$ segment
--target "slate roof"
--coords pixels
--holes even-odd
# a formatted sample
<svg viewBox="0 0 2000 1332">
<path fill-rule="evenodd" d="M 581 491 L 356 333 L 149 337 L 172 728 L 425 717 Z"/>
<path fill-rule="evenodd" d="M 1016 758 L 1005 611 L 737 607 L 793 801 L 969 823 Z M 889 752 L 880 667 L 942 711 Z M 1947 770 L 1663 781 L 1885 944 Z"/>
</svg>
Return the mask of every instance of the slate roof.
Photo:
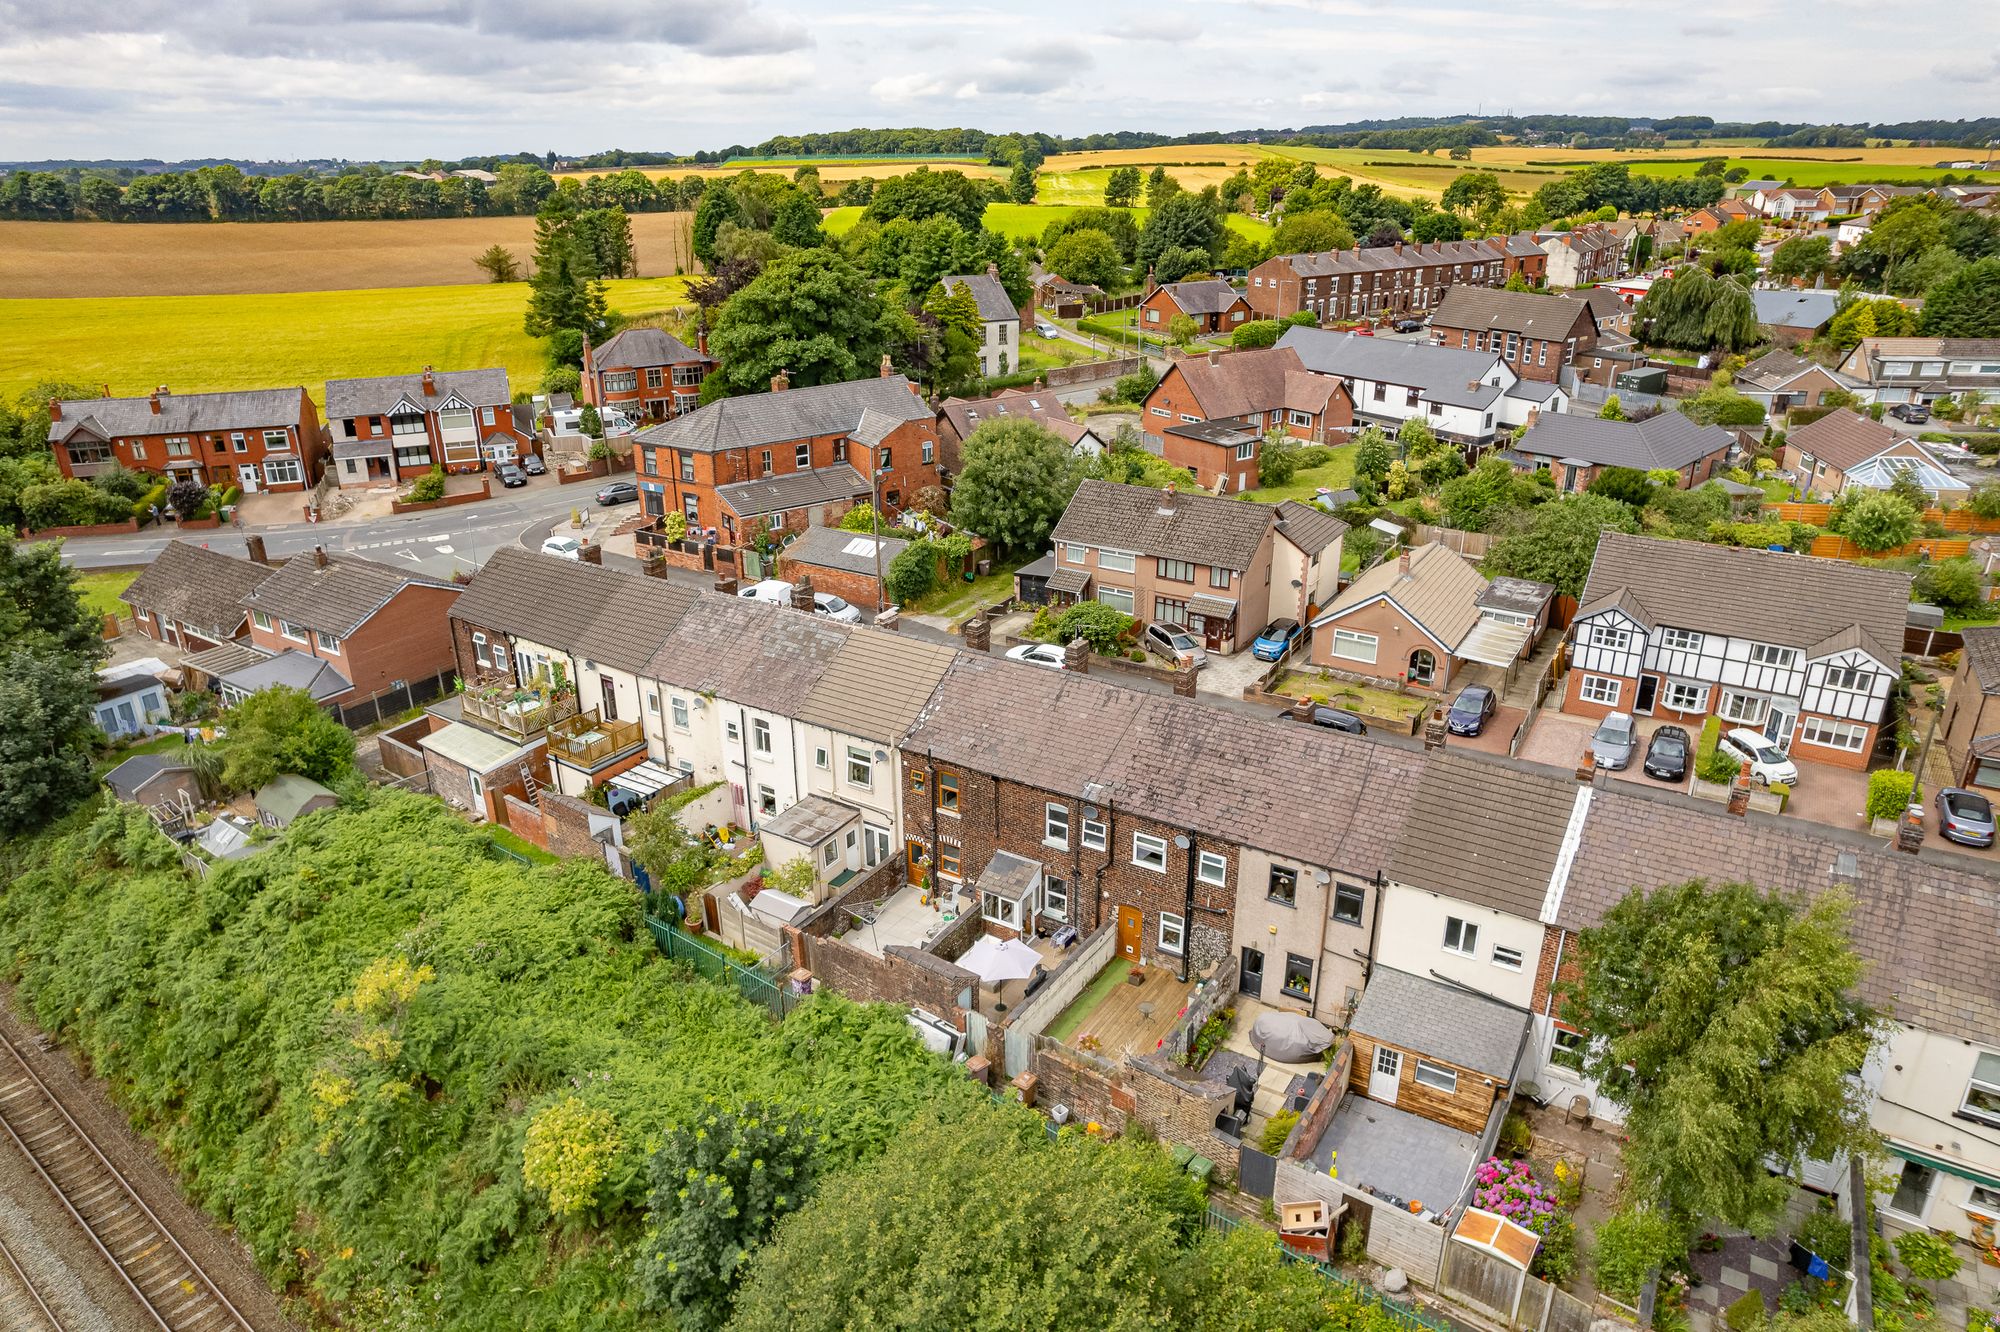
<svg viewBox="0 0 2000 1332">
<path fill-rule="evenodd" d="M 697 595 L 687 587 L 661 579 L 530 552 L 513 545 L 503 545 L 479 569 L 452 609 L 452 617 L 471 625 L 514 635 L 631 673 L 640 672 Z"/>
<path fill-rule="evenodd" d="M 1019 321 L 1020 315 L 999 279 L 993 275 L 983 273 L 974 275 L 953 275 L 941 277 L 938 282 L 950 293 L 961 283 L 967 285 L 977 302 L 980 318 L 987 322 Z"/>
<path fill-rule="evenodd" d="M 139 789 L 163 773 L 193 773 L 191 766 L 177 756 L 171 757 L 159 754 L 138 754 L 125 760 L 106 773 L 103 780 L 119 798 L 129 801 L 134 800 Z"/>
<path fill-rule="evenodd" d="M 1314 506 L 1294 500 L 1285 500 L 1276 505 L 1277 531 L 1307 555 L 1319 554 L 1343 536 L 1349 528 L 1346 522 Z"/>
<path fill-rule="evenodd" d="M 247 616 L 243 599 L 275 572 L 268 566 L 213 550 L 189 541 L 170 541 L 119 597 L 126 604 L 190 626 L 217 642 L 233 637 Z"/>
<path fill-rule="evenodd" d="M 939 407 L 939 415 L 948 420 L 961 438 L 968 437 L 981 421 L 997 417 L 1029 417 L 1052 427 L 1057 423 L 1079 429 L 1070 419 L 1062 403 L 1054 391 L 1044 388 L 1010 388 L 989 397 L 972 399 L 954 397 L 946 399 Z"/>
<path fill-rule="evenodd" d="M 877 538 L 871 533 L 846 531 L 838 528 L 815 526 L 808 529 L 783 549 L 782 558 L 788 568 L 795 563 L 865 575 L 873 578 L 877 568 L 875 549 Z M 885 534 L 880 539 L 880 568 L 885 571 L 896 556 L 908 548 L 909 541 Z"/>
<path fill-rule="evenodd" d="M 2000 694 L 2000 626 L 1968 626 L 1960 631 L 1964 641 L 1963 652 L 1970 662 L 1973 675 L 1977 678 L 1982 692 L 1986 694 Z"/>
<path fill-rule="evenodd" d="M 1459 757 L 1447 752 L 1433 755 L 1411 800 L 1411 815 L 1389 863 L 1387 876 L 1398 883 L 1504 911 L 1527 920 L 1539 919 L 1554 878 L 1579 786 L 1560 773 Z"/>
<path fill-rule="evenodd" d="M 1478 602 L 1488 584 L 1471 564 L 1441 544 L 1429 543 L 1410 550 L 1408 572 L 1404 572 L 1399 558 L 1386 558 L 1355 579 L 1311 625 L 1316 628 L 1351 612 L 1378 597 L 1388 597 L 1410 618 L 1450 649 L 1455 649 L 1479 621 Z"/>
<path fill-rule="evenodd" d="M 1849 626 L 1859 627 L 1876 659 L 1891 667 L 1898 665 L 1911 578 L 1907 573 L 1863 568 L 1850 562 L 1762 550 L 1656 538 L 1608 531 L 1601 533 L 1577 617 L 1589 615 L 1599 602 L 1625 595 L 1643 611 L 1642 620 L 1652 625 L 1681 627 L 1809 650 Z"/>
<path fill-rule="evenodd" d="M 593 369 L 664 367 L 679 364 L 704 362 L 709 359 L 664 330 L 656 327 L 636 327 L 623 330 L 593 349 L 591 358 Z"/>
<path fill-rule="evenodd" d="M 1419 389 L 1427 399 L 1482 410 L 1503 394 L 1501 388 L 1489 382 L 1501 360 L 1496 354 L 1394 339 L 1367 337 L 1315 328 L 1292 327 L 1280 339 L 1277 347 L 1294 349 L 1308 369 L 1317 373 Z"/>
<path fill-rule="evenodd" d="M 1701 459 L 1729 448 L 1735 437 L 1719 426 L 1701 426 L 1680 412 L 1665 412 L 1642 421 L 1618 421 L 1564 413 L 1545 413 L 1514 447 L 1520 453 L 1562 460 L 1577 459 L 1597 466 L 1634 468 L 1643 471 L 1661 467 L 1678 471 Z"/>
<path fill-rule="evenodd" d="M 1554 585 L 1544 582 L 1508 576 L 1492 578 L 1476 604 L 1480 607 L 1532 615 L 1538 614 L 1548 603 L 1555 593 Z"/>
<path fill-rule="evenodd" d="M 716 493 L 720 502 L 740 518 L 751 518 L 848 499 L 864 497 L 870 493 L 870 485 L 853 466 L 842 463 L 827 467 L 779 474 L 717 487 Z"/>
<path fill-rule="evenodd" d="M 645 674 L 666 684 L 713 695 L 747 707 L 795 716 L 853 629 L 830 620 L 793 609 L 718 593 L 701 593 L 674 626 L 646 666 Z"/>
<path fill-rule="evenodd" d="M 1496 330 L 1560 342 L 1571 336 L 1580 323 L 1593 332 L 1596 325 L 1587 308 L 1568 297 L 1452 284 L 1432 315 L 1433 329 Z"/>
<path fill-rule="evenodd" d="M 330 662 L 298 650 L 289 649 L 216 677 L 221 684 L 249 695 L 268 688 L 281 687 L 303 689 L 320 702 L 349 693 L 353 685 L 346 675 Z"/>
<path fill-rule="evenodd" d="M 426 396 L 422 373 L 330 380 L 325 385 L 326 416 L 331 420 L 389 413 L 402 400 L 430 412 L 454 395 L 472 407 L 498 407 L 512 404 L 507 372 L 502 367 L 476 370 L 432 372 L 433 392 Z"/>
<path fill-rule="evenodd" d="M 1802 358 L 1787 350 L 1773 349 L 1746 365 L 1735 376 L 1736 384 L 1766 391 L 1776 390 L 1811 371 L 1818 370 L 1841 385 L 1851 388 L 1866 387 L 1865 383 L 1814 361 Z"/>
<path fill-rule="evenodd" d="M 108 440 L 116 437 L 203 433 L 298 426 L 304 387 L 274 389 L 184 394 L 160 393 L 158 415 L 151 410 L 151 396 L 61 401 L 59 419 L 52 419 L 47 438 L 50 443 L 61 443 L 78 433 Z"/>
<path fill-rule="evenodd" d="M 1132 552 L 1142 556 L 1178 559 L 1240 571 L 1248 570 L 1275 519 L 1272 508 L 1195 493 L 1175 493 L 1170 513 L 1163 514 L 1163 491 L 1088 478 L 1080 484 L 1052 533 L 1054 541 Z"/>
<path fill-rule="evenodd" d="M 347 554 L 327 552 L 325 566 L 320 566 L 311 552 L 292 558 L 242 598 L 243 606 L 339 637 L 351 633 L 407 586 L 453 589 L 454 583 Z"/>
<path fill-rule="evenodd" d="M 1212 419 L 1243 416 L 1280 407 L 1317 413 L 1324 411 L 1331 396 L 1340 388 L 1327 377 L 1308 373 L 1297 352 L 1288 347 L 1272 347 L 1179 358 L 1172 363 L 1192 391 L 1204 415 Z"/>
<path fill-rule="evenodd" d="M 858 428 L 864 412 L 881 413 L 888 420 L 902 422 L 932 420 L 932 411 L 906 377 L 898 375 L 724 398 L 638 433 L 634 438 L 641 444 L 700 452 L 759 447 L 825 435 L 848 435 Z"/>
<path fill-rule="evenodd" d="M 1162 284 L 1159 289 L 1183 312 L 1189 315 L 1221 315 L 1244 298 L 1229 282 L 1219 279 L 1200 280 Z"/>
<path fill-rule="evenodd" d="M 1751 293 L 1757 321 L 1761 325 L 1811 331 L 1827 323 L 1835 312 L 1838 292 L 1822 290 L 1798 290 L 1754 289 Z"/>
<path fill-rule="evenodd" d="M 801 720 L 893 746 L 909 728 L 930 698 L 956 654 L 953 648 L 870 628 L 856 628 L 851 631 L 808 693 L 797 715 Z"/>
<path fill-rule="evenodd" d="M 1338 251 L 1300 253 L 1278 257 L 1302 277 L 1333 276 L 1360 273 L 1380 273 L 1459 263 L 1483 263 L 1498 260 L 1505 245 L 1498 237 L 1418 244 L 1379 246 Z"/>
<path fill-rule="evenodd" d="M 1843 408 L 1831 412 L 1790 432 L 1787 443 L 1846 472 L 1898 443 L 1902 437 L 1888 426 Z"/>
<path fill-rule="evenodd" d="M 1529 1012 L 1460 987 L 1377 964 L 1373 969 L 1349 1025 L 1354 1034 L 1504 1081 L 1511 1079 L 1531 1021 Z"/>
</svg>

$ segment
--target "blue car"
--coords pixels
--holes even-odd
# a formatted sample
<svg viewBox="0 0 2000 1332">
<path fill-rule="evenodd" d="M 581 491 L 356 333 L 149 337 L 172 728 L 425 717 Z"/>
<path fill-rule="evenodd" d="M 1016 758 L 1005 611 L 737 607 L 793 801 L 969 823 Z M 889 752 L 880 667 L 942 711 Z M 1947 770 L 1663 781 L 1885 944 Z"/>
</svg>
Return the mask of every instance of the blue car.
<svg viewBox="0 0 2000 1332">
<path fill-rule="evenodd" d="M 1287 618 L 1275 620 L 1262 631 L 1253 642 L 1252 653 L 1257 660 L 1275 662 L 1283 659 L 1302 632 L 1302 626 L 1295 620 Z"/>
<path fill-rule="evenodd" d="M 1478 736 L 1489 719 L 1496 713 L 1497 701 L 1493 689 L 1483 685 L 1469 685 L 1462 689 L 1447 712 L 1447 729 L 1452 734 L 1463 736 Z"/>
</svg>

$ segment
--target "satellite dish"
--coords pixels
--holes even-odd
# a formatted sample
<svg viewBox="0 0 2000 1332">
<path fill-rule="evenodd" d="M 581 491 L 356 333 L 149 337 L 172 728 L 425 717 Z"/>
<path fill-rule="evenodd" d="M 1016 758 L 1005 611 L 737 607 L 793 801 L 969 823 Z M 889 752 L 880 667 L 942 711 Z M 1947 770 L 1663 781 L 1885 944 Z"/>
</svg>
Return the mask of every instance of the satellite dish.
<svg viewBox="0 0 2000 1332">
<path fill-rule="evenodd" d="M 1099 815 L 1099 811 L 1096 805 L 1086 803 L 1082 808 L 1082 813 L 1085 818 L 1090 819 L 1096 819 Z"/>
<path fill-rule="evenodd" d="M 1175 835 L 1172 839 L 1173 845 L 1179 849 L 1185 850 L 1189 848 L 1190 844 L 1189 838 L 1184 835 Z"/>
<path fill-rule="evenodd" d="M 1323 884 L 1329 882 L 1330 876 L 1326 870 L 1316 868 L 1313 872 L 1313 877 L 1316 882 Z"/>
</svg>

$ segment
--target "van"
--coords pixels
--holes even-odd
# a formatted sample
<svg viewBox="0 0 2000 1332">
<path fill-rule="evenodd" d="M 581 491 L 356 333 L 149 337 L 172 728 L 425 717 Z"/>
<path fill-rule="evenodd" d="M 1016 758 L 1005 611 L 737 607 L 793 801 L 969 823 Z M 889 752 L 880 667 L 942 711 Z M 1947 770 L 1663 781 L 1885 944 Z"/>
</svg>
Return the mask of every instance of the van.
<svg viewBox="0 0 2000 1332">
<path fill-rule="evenodd" d="M 764 602 L 775 605 L 791 606 L 794 584 L 782 580 L 766 579 L 741 588 L 738 594 L 740 598 Z"/>
</svg>

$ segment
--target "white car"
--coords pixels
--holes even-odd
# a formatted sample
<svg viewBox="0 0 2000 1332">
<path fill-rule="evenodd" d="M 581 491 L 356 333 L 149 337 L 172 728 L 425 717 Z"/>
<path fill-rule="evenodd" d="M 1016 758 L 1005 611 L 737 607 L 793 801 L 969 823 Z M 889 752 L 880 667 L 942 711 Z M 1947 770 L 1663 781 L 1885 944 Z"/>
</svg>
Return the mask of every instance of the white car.
<svg viewBox="0 0 2000 1332">
<path fill-rule="evenodd" d="M 1734 728 L 1723 733 L 1718 742 L 1718 750 L 1740 761 L 1748 761 L 1751 765 L 1751 776 L 1753 780 L 1767 787 L 1774 783 L 1793 785 L 1798 781 L 1798 772 L 1794 762 L 1763 733 L 1752 728 Z"/>
<path fill-rule="evenodd" d="M 814 592 L 815 614 L 846 624 L 861 624 L 863 615 L 859 609 L 839 596 L 830 593 Z"/>
<path fill-rule="evenodd" d="M 575 537 L 552 536 L 544 540 L 540 548 L 541 553 L 571 560 L 580 560 L 580 553 L 583 543 Z"/>
<path fill-rule="evenodd" d="M 1007 660 L 1059 670 L 1064 669 L 1064 650 L 1056 646 L 1039 643 L 1027 643 L 1010 649 L 1004 654 Z"/>
</svg>

